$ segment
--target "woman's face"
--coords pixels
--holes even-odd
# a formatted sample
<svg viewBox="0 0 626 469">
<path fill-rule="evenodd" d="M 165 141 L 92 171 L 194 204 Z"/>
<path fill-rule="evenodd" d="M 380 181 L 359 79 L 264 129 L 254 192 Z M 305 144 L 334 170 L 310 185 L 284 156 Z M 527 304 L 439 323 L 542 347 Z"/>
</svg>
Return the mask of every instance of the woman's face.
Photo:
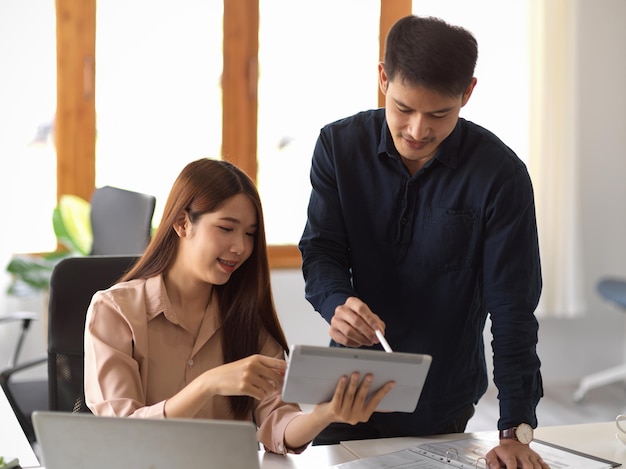
<svg viewBox="0 0 626 469">
<path fill-rule="evenodd" d="M 203 214 L 194 225 L 190 223 L 187 216 L 184 228 L 179 232 L 180 242 L 177 260 L 191 276 L 198 280 L 208 283 L 218 285 L 225 284 L 230 278 L 231 274 L 243 264 L 253 252 L 258 221 L 255 207 L 250 199 L 244 194 L 237 194 L 225 202 L 217 211 Z"/>
</svg>

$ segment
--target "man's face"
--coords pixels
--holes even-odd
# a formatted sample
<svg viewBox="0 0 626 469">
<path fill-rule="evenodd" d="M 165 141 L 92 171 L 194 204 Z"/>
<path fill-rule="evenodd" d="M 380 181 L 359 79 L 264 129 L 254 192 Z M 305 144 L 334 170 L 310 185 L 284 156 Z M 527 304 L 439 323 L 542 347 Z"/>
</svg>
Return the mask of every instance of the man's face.
<svg viewBox="0 0 626 469">
<path fill-rule="evenodd" d="M 428 161 L 433 157 L 441 142 L 447 138 L 456 126 L 460 110 L 467 102 L 476 83 L 475 78 L 462 96 L 454 97 L 440 94 L 427 88 L 413 86 L 400 79 L 388 81 L 382 63 L 379 67 L 380 86 L 385 98 L 386 119 L 396 148 L 402 157 L 405 164 L 412 174 L 416 172 Z"/>
</svg>

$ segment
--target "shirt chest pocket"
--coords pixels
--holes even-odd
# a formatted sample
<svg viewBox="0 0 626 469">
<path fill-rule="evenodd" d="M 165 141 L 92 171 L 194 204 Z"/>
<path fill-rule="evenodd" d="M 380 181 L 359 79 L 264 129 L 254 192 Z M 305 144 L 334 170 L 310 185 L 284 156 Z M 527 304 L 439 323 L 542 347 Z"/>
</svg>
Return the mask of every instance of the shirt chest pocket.
<svg viewBox="0 0 626 469">
<path fill-rule="evenodd" d="M 430 207 L 418 232 L 417 245 L 420 253 L 419 257 L 426 266 L 438 272 L 446 272 L 466 269 L 472 266 L 478 255 L 477 250 L 477 244 L 479 229 L 479 210 L 470 208 L 456 209 L 452 208 Z"/>
</svg>

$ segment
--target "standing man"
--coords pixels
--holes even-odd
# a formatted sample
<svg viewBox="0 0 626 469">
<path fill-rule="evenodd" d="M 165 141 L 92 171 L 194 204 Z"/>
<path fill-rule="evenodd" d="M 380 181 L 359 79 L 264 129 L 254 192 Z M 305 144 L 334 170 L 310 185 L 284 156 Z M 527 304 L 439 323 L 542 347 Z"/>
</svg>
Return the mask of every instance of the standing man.
<svg viewBox="0 0 626 469">
<path fill-rule="evenodd" d="M 307 299 L 329 323 L 333 346 L 380 348 L 374 331 L 381 328 L 394 351 L 432 354 L 433 360 L 418 406 L 413 413 L 374 413 L 369 421 L 355 426 L 332 424 L 316 439 L 315 444 L 330 444 L 343 440 L 463 432 L 488 384 L 482 333 L 489 313 L 492 321 L 494 378 L 500 403 L 500 444 L 486 456 L 491 467 L 540 468 L 548 467 L 528 445 L 537 424 L 536 407 L 543 394 L 539 359 L 536 352 L 538 324 L 534 314 L 541 292 L 542 282 L 532 184 L 524 164 L 509 147 L 489 131 L 458 116 L 461 109 L 468 101 L 476 84 L 477 42 L 470 32 L 437 19 L 411 16 L 399 20 L 388 33 L 383 63 L 378 64 L 380 90 L 385 96 L 385 108 L 365 111 L 323 127 L 313 153 L 311 172 L 312 189 L 306 226 L 300 242 Z"/>
</svg>

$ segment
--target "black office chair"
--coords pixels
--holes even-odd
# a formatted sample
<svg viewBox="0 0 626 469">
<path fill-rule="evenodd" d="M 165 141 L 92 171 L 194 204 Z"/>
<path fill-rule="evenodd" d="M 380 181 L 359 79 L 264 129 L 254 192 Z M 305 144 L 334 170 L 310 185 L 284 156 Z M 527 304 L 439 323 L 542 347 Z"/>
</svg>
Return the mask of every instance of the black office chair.
<svg viewBox="0 0 626 469">
<path fill-rule="evenodd" d="M 47 362 L 48 380 L 18 382 L 8 382 L 12 373 L 2 372 L 2 386 L 23 430 L 31 443 L 37 441 L 31 421 L 32 410 L 52 410 L 72 412 L 89 412 L 84 401 L 83 380 L 84 330 L 86 313 L 93 294 L 114 284 L 137 260 L 139 256 L 86 256 L 65 258 L 56 265 L 52 273 L 50 283 L 48 315 L 48 351 L 47 358 L 42 358 L 16 366 L 10 371 L 20 371 L 28 366 Z M 23 397 L 15 392 L 28 391 L 34 404 L 24 402 Z"/>
<path fill-rule="evenodd" d="M 152 221 L 156 200 L 154 196 L 109 186 L 103 186 L 95 190 L 90 201 L 91 205 L 90 220 L 92 228 L 93 242 L 90 255 L 110 255 L 137 256 L 142 254 L 151 237 Z M 34 443 L 35 437 L 30 418 L 33 410 L 48 410 L 48 381 L 44 379 L 34 380 L 15 380 L 14 376 L 25 370 L 33 368 L 46 362 L 47 356 L 24 362 L 18 360 L 24 338 L 32 321 L 38 316 L 22 312 L 8 315 L 2 319 L 7 322 L 18 320 L 23 323 L 16 347 L 6 368 L 0 372 L 0 385 L 3 389 L 29 439 Z"/>
<path fill-rule="evenodd" d="M 96 291 L 105 289 L 114 284 L 137 260 L 138 256 L 88 256 L 63 259 L 55 268 L 51 277 L 49 307 L 48 348 L 48 376 L 49 406 L 50 410 L 73 412 L 89 412 L 84 401 L 84 372 L 84 339 L 85 317 L 90 302 Z"/>
<path fill-rule="evenodd" d="M 611 368 L 588 375 L 580 380 L 579 385 L 574 394 L 574 401 L 581 401 L 588 391 L 595 388 L 617 382 L 626 381 L 626 364 L 622 364 Z M 603 278 L 598 282 L 597 289 L 600 296 L 611 304 L 626 312 L 626 279 L 610 278 Z"/>
</svg>

